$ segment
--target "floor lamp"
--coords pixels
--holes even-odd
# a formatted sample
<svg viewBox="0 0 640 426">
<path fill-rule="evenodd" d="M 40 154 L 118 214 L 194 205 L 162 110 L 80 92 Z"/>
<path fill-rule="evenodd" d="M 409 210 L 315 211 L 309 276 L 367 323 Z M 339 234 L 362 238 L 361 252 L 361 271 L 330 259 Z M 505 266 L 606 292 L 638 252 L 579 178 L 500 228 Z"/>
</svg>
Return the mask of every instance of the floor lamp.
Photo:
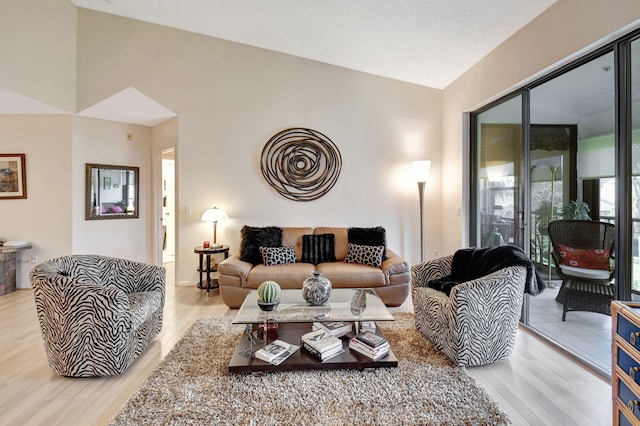
<svg viewBox="0 0 640 426">
<path fill-rule="evenodd" d="M 418 186 L 420 213 L 420 245 L 421 261 L 424 261 L 424 198 L 425 186 L 429 173 L 431 161 L 429 160 L 412 161 L 414 176 Z"/>
</svg>

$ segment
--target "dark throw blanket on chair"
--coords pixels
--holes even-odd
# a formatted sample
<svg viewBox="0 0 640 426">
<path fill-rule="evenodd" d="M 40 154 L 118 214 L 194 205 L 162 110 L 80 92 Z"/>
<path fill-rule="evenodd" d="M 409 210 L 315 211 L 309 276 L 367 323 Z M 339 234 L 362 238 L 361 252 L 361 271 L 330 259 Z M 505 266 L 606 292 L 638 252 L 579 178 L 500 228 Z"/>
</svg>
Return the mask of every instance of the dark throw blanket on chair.
<svg viewBox="0 0 640 426">
<path fill-rule="evenodd" d="M 535 297 L 545 289 L 545 283 L 530 259 L 520 248 L 508 245 L 490 248 L 472 248 L 460 249 L 454 253 L 452 264 L 451 275 L 429 282 L 427 286 L 443 292 L 449 295 L 451 290 L 455 285 L 485 276 L 509 266 L 524 266 L 527 270 L 527 278 L 525 286 L 525 292 Z"/>
</svg>

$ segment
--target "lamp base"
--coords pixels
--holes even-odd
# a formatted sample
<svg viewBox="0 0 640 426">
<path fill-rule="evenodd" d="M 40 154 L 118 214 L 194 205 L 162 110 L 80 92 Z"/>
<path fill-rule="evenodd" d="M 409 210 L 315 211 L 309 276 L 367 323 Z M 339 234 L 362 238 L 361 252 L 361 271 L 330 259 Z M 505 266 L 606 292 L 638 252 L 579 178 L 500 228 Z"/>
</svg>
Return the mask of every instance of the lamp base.
<svg viewBox="0 0 640 426">
<path fill-rule="evenodd" d="M 214 243 L 210 245 L 210 248 L 215 248 L 213 249 L 221 248 L 222 246 L 222 244 L 220 244 Z"/>
</svg>

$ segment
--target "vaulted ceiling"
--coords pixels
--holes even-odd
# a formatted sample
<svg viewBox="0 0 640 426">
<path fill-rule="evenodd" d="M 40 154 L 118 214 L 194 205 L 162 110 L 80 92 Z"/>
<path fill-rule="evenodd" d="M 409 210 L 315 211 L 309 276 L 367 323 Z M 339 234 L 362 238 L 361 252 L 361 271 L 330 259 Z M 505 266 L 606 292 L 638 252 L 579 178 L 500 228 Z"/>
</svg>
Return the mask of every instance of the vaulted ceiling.
<svg viewBox="0 0 640 426">
<path fill-rule="evenodd" d="M 444 88 L 498 46 L 556 2 L 556 0 L 325 0 L 241 0 L 71 0 L 76 6 L 162 25 L 302 57 L 351 69 L 440 89 Z"/>
<path fill-rule="evenodd" d="M 557 0 L 322 0 L 241 0 L 69 0 L 76 6 L 267 49 L 372 74 L 439 89 L 443 89 L 524 26 L 554 4 Z M 79 115 L 149 126 L 162 122 L 175 114 L 133 88 L 128 88 L 83 111 Z M 0 88 L 0 114 L 49 114 L 64 113 L 52 107 Z"/>
</svg>

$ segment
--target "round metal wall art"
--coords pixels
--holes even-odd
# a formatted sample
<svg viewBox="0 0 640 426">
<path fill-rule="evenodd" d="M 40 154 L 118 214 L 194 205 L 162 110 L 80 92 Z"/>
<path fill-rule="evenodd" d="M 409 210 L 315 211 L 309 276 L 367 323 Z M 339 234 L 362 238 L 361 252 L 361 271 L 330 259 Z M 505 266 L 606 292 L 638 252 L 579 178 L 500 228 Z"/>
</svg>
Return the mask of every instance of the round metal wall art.
<svg viewBox="0 0 640 426">
<path fill-rule="evenodd" d="M 282 131 L 273 136 L 264 146 L 261 157 L 261 170 L 264 177 L 271 186 L 283 196 L 294 201 L 309 201 L 317 199 L 326 194 L 335 184 L 340 174 L 342 162 L 339 150 L 333 142 L 323 134 L 315 130 L 303 128 L 291 128 Z"/>
</svg>

